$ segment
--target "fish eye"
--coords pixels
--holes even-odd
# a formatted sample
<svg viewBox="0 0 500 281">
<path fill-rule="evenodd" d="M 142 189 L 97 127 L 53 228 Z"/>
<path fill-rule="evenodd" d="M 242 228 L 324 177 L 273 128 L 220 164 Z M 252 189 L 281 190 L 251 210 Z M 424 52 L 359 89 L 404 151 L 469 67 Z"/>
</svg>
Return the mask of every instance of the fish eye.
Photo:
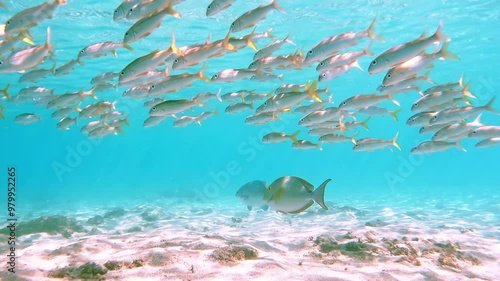
<svg viewBox="0 0 500 281">
<path fill-rule="evenodd" d="M 231 25 L 232 26 L 236 25 L 235 24 L 234 21 Z"/>
<path fill-rule="evenodd" d="M 151 89 L 154 89 L 155 87 L 155 85 L 153 85 L 152 84 Z"/>
<path fill-rule="evenodd" d="M 413 105 L 414 107 L 418 106 L 418 103 L 414 103 Z"/>
<path fill-rule="evenodd" d="M 115 9 L 114 13 L 116 13 L 114 14 L 118 13 L 118 9 Z"/>
<path fill-rule="evenodd" d="M 437 119 L 439 117 L 436 115 L 435 114 L 434 119 Z"/>
<path fill-rule="evenodd" d="M 377 60 L 373 60 L 371 64 L 374 65 L 378 64 L 377 63 Z"/>
<path fill-rule="evenodd" d="M 218 74 L 216 74 L 215 73 L 214 78 L 218 78 Z"/>
<path fill-rule="evenodd" d="M 150 109 L 153 111 L 156 111 L 156 106 Z"/>
<path fill-rule="evenodd" d="M 341 103 L 343 104 L 341 105 L 346 105 L 346 101 L 345 101 Z"/>
<path fill-rule="evenodd" d="M 10 19 L 9 21 L 6 22 L 7 25 L 10 25 L 11 23 Z"/>
<path fill-rule="evenodd" d="M 326 73 L 324 73 L 323 72 L 322 77 L 326 77 Z"/>
<path fill-rule="evenodd" d="M 174 62 L 175 63 L 179 63 L 179 59 L 175 59 Z"/>
<path fill-rule="evenodd" d="M 476 131 L 472 131 L 473 134 L 476 134 Z"/>
<path fill-rule="evenodd" d="M 387 78 L 391 78 L 392 75 L 391 74 L 387 74 L 386 76 Z"/>
<path fill-rule="evenodd" d="M 125 36 L 128 36 L 129 32 L 127 32 L 126 31 Z"/>
<path fill-rule="evenodd" d="M 309 54 L 313 54 L 313 50 L 311 50 L 307 53 Z"/>
<path fill-rule="evenodd" d="M 318 65 L 323 66 L 324 64 L 324 62 L 322 62 Z"/>
<path fill-rule="evenodd" d="M 266 106 L 267 104 L 267 102 L 266 102 L 262 105 Z"/>
<path fill-rule="evenodd" d="M 300 122 L 301 123 L 305 121 L 305 119 L 304 118 L 300 119 L 299 123 Z"/>
<path fill-rule="evenodd" d="M 133 11 L 133 8 L 132 8 L 128 11 L 131 12 Z"/>
<path fill-rule="evenodd" d="M 211 9 L 211 5 L 208 5 L 207 9 L 210 10 Z"/>
<path fill-rule="evenodd" d="M 119 74 L 124 75 L 126 73 L 123 71 Z"/>
</svg>

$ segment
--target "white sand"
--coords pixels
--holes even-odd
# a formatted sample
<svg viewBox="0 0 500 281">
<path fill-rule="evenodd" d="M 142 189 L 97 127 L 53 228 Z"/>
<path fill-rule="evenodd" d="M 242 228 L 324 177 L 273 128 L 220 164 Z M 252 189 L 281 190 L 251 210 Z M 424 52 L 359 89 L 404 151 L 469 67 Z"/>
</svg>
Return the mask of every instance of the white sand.
<svg viewBox="0 0 500 281">
<path fill-rule="evenodd" d="M 465 204 L 459 200 L 447 200 L 443 203 L 423 199 L 419 202 L 403 201 L 393 204 L 377 202 L 382 206 L 374 206 L 370 201 L 328 202 L 329 211 L 321 210 L 316 204 L 302 215 L 284 215 L 273 212 L 255 211 L 249 212 L 234 199 L 207 205 L 195 204 L 191 206 L 187 202 L 175 200 L 162 200 L 146 205 L 127 205 L 125 217 L 105 219 L 104 223 L 95 227 L 94 234 L 84 233 L 75 233 L 69 238 L 44 233 L 27 235 L 18 238 L 22 248 L 18 250 L 17 276 L 32 280 L 55 280 L 48 277 L 50 271 L 67 266 L 79 266 L 87 262 L 95 262 L 101 266 L 108 261 L 116 261 L 124 265 L 121 269 L 107 272 L 104 276 L 108 280 L 500 280 L 500 230 L 499 205 L 491 206 L 493 198 L 481 200 L 470 200 Z M 320 247 L 314 241 L 318 236 L 329 237 L 341 244 L 360 241 L 368 244 L 374 248 L 371 260 L 349 256 L 356 253 L 342 250 L 334 250 L 328 253 L 320 253 Z M 258 258 L 227 263 L 210 258 L 214 250 L 231 245 L 249 247 L 258 251 Z M 449 254 L 457 258 L 468 253 L 476 258 L 480 264 L 476 264 L 466 259 L 453 261 L 460 268 L 449 268 L 439 263 L 440 252 L 430 253 L 424 249 L 444 250 L 433 244 L 450 242 L 459 247 L 458 253 Z M 396 247 L 416 250 L 413 261 L 397 261 L 406 256 L 391 254 L 387 240 L 397 239 Z M 107 210 L 97 211 L 93 208 L 88 210 L 79 210 L 77 217 L 64 214 L 77 219 L 89 232 L 93 227 L 86 224 L 87 219 L 97 214 L 103 215 Z M 127 268 L 126 264 L 142 258 L 143 266 Z M 147 209 L 152 221 L 147 221 L 140 216 Z M 126 229 L 139 226 L 141 231 L 126 233 Z M 52 215 L 60 215 L 64 213 L 54 211 Z M 350 232 L 350 239 L 343 237 Z M 34 219 L 39 214 L 33 211 Z M 1 254 L 5 257 L 4 247 Z M 366 226 L 367 221 L 373 226 Z"/>
</svg>

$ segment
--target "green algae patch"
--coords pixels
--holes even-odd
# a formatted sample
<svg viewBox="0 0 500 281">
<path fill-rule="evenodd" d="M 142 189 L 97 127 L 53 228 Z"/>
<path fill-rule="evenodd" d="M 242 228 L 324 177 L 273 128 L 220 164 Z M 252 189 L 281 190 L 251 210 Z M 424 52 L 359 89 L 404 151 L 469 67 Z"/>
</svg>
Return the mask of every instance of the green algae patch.
<svg viewBox="0 0 500 281">
<path fill-rule="evenodd" d="M 255 249 L 249 247 L 241 246 L 229 246 L 231 247 L 226 247 L 214 250 L 210 257 L 214 260 L 224 263 L 230 263 L 238 261 L 245 260 L 257 259 L 259 254 Z"/>
<path fill-rule="evenodd" d="M 42 216 L 44 217 L 37 218 L 27 222 L 20 222 L 17 229 L 17 235 L 19 236 L 38 233 L 47 233 L 53 235 L 61 234 L 63 237 L 68 238 L 75 232 L 84 232 L 84 228 L 74 219 L 63 216 Z"/>
<path fill-rule="evenodd" d="M 107 270 L 97 264 L 93 262 L 92 263 L 88 262 L 78 267 L 65 267 L 54 271 L 49 273 L 49 277 L 54 278 L 67 278 L 71 279 L 92 280 L 102 280 L 106 279 L 102 276 L 107 273 Z"/>
</svg>

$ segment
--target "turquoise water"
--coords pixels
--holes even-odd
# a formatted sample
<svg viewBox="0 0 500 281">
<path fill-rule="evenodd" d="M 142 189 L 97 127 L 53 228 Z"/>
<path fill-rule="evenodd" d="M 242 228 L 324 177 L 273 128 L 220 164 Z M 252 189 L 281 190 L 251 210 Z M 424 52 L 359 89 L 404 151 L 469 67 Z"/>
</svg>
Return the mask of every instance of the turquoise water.
<svg viewBox="0 0 500 281">
<path fill-rule="evenodd" d="M 144 236 L 217 232 L 229 241 L 235 237 L 251 244 L 259 239 L 269 241 L 287 237 L 274 237 L 276 227 L 301 241 L 327 232 L 335 235 L 365 228 L 366 222 L 380 218 L 390 223 L 388 228 L 378 230 L 380 235 L 425 233 L 439 241 L 464 229 L 473 229 L 477 232 L 461 238 L 473 245 L 477 234 L 483 246 L 498 256 L 497 248 L 488 248 L 500 239 L 499 220 L 500 176 L 498 165 L 500 146 L 480 149 L 473 147 L 481 139 L 466 139 L 461 142 L 468 152 L 453 148 L 441 153 L 422 155 L 410 154 L 410 150 L 421 142 L 430 140 L 432 134 L 420 135 L 417 127 L 406 126 L 406 120 L 415 113 L 409 109 L 419 95 L 415 92 L 394 95 L 401 105 L 398 122 L 388 116 L 371 118 L 368 131 L 361 128 L 358 137 L 391 139 L 398 131 L 401 150 L 386 149 L 369 152 L 354 152 L 352 143 L 322 144 L 322 149 L 298 150 L 291 147 L 291 142 L 263 145 L 261 137 L 272 131 L 292 133 L 300 129 L 299 138 L 317 143 L 318 137 L 307 135 L 308 129 L 297 126 L 302 114 L 283 113 L 275 123 L 258 126 L 243 123 L 253 112 L 249 110 L 236 114 L 225 114 L 224 110 L 230 103 L 214 100 L 179 115 L 195 116 L 204 111 L 217 110 L 220 114 L 198 124 L 175 129 L 172 117 L 155 127 L 142 128 L 149 109 L 142 106 L 147 99 L 126 99 L 121 96 L 127 86 L 96 93 L 99 100 L 116 101 L 116 109 L 127 114 L 130 125 L 122 128 L 125 133 L 91 140 L 79 130 L 85 124 L 96 119 L 78 119 L 78 125 L 67 131 L 57 130 L 57 120 L 50 117 L 53 111 L 31 103 L 15 104 L 5 99 L 0 100 L 6 119 L 0 121 L 0 155 L 3 169 L 13 166 L 17 172 L 16 210 L 19 221 L 29 221 L 43 215 L 62 215 L 74 218 L 84 225 L 89 218 L 119 207 L 126 210 L 127 218 L 107 222 L 97 230 L 111 239 L 118 233 L 128 233 L 124 228 L 140 224 Z M 304 53 L 323 39 L 340 33 L 364 31 L 377 15 L 375 31 L 385 42 L 374 41 L 371 50 L 377 55 L 392 47 L 415 39 L 425 31 L 430 36 L 442 21 L 444 34 L 451 38 L 449 50 L 460 57 L 460 61 L 448 60 L 436 62 L 429 76 L 437 83 L 456 82 L 462 75 L 475 96 L 474 105 L 481 106 L 497 95 L 500 85 L 498 46 L 500 42 L 500 6 L 498 1 L 411 1 L 389 0 L 313 1 L 283 0 L 278 3 L 287 13 L 283 14 L 273 10 L 256 27 L 257 34 L 272 28 L 272 34 L 281 40 L 289 34 L 296 47 L 286 43 L 275 55 L 286 55 L 301 49 Z M 151 36 L 130 44 L 135 50 L 117 49 L 118 57 L 112 55 L 84 60 L 85 66 L 78 65 L 68 76 L 56 77 L 50 75 L 36 83 L 19 84 L 20 73 L 0 74 L 0 89 L 11 83 L 9 92 L 13 97 L 24 87 L 37 85 L 52 89 L 58 94 L 91 88 L 90 79 L 102 72 L 119 72 L 130 62 L 157 49 L 168 49 L 174 31 L 177 46 L 182 47 L 204 42 L 210 34 L 213 41 L 224 38 L 232 21 L 243 13 L 270 1 L 237 1 L 229 8 L 212 17 L 204 15 L 209 1 L 187 1 L 175 6 L 182 19 L 167 16 Z M 120 1 L 71 1 L 59 7 L 52 18 L 31 29 L 36 44 L 44 44 L 47 27 L 51 28 L 55 60 L 59 66 L 75 58 L 81 49 L 91 44 L 106 41 L 120 42 L 133 21 L 113 21 L 113 12 Z M 243 184 L 253 180 L 262 180 L 269 184 L 277 178 L 288 175 L 298 176 L 317 186 L 328 178 L 332 179 L 325 192 L 325 200 L 331 211 L 323 211 L 316 204 L 305 214 L 296 216 L 257 211 L 247 212 L 246 208 L 234 195 Z M 318 84 L 319 88 L 329 87 L 335 105 L 354 95 L 376 93 L 386 72 L 371 75 L 366 71 L 373 57 L 363 57 L 358 61 L 363 70 L 355 69 L 336 79 Z M 240 90 L 268 93 L 281 85 L 279 79 L 262 82 L 243 80 L 233 83 L 208 83 L 197 80 L 191 87 L 166 95 L 167 99 L 188 99 L 203 91 L 227 93 Z M 246 48 L 208 61 L 206 77 L 228 68 L 246 68 L 253 60 L 254 50 Z M 301 70 L 276 70 L 274 74 L 283 74 L 284 83 L 304 84 L 319 77 L 315 65 Z M 0 24 L 22 9 L 43 3 L 39 1 L 3 1 L 9 9 L 0 9 Z M 22 113 L 34 113 L 43 119 L 30 125 L 15 124 L 14 117 Z M 138 215 L 144 211 L 161 213 L 156 223 L 142 223 Z M 500 116 L 486 111 L 480 121 L 487 125 L 500 125 Z M 36 237 L 25 242 L 26 255 L 47 241 Z M 171 70 L 171 74 L 199 71 L 202 64 L 181 70 Z M 347 51 L 361 51 L 370 41 L 366 39 Z M 399 108 L 388 100 L 378 105 L 391 111 Z M 260 48 L 274 41 L 268 38 L 255 43 Z M 237 37 L 249 34 L 252 28 L 231 35 Z M 81 107 L 98 101 L 87 98 Z M 95 228 L 87 227 L 85 235 L 94 233 Z M 6 203 L 7 193 L 1 192 L 0 199 Z M 500 111 L 500 99 L 492 106 Z M 49 60 L 42 67 L 48 68 L 53 64 Z M 422 89 L 432 86 L 424 81 Z M 254 109 L 264 102 L 256 101 Z"/>
<path fill-rule="evenodd" d="M 4 166 L 13 165 L 18 169 L 19 192 L 18 197 L 22 202 L 57 204 L 85 199 L 91 201 L 174 193 L 193 197 L 193 190 L 199 190 L 206 197 L 232 196 L 241 185 L 251 180 L 260 179 L 270 182 L 282 175 L 298 175 L 317 185 L 326 178 L 334 179 L 326 195 L 330 200 L 342 194 L 415 193 L 447 190 L 451 192 L 479 192 L 490 187 L 492 192 L 497 192 L 500 179 L 495 162 L 500 152 L 500 148 L 474 149 L 475 139 L 462 142 L 469 152 L 465 153 L 453 148 L 446 152 L 416 157 L 409 172 L 398 173 L 400 163 L 411 160 L 410 149 L 432 135 L 418 135 L 418 128 L 405 126 L 406 119 L 413 114 L 409 109 L 418 96 L 415 92 L 396 95 L 402 106 L 399 123 L 387 116 L 371 118 L 368 131 L 360 130 L 359 137 L 392 138 L 399 130 L 401 151 L 352 152 L 352 144 L 323 145 L 323 150 L 295 150 L 287 143 L 265 145 L 255 140 L 273 126 L 254 126 L 243 123 L 250 111 L 232 115 L 222 114 L 228 103 L 209 102 L 205 108 L 198 108 L 186 114 L 194 116 L 203 111 L 217 109 L 221 114 L 208 119 L 202 126 L 194 125 L 183 128 L 173 128 L 171 119 L 153 128 L 141 128 L 148 114 L 142 100 L 124 99 L 120 96 L 126 87 L 97 94 L 98 98 L 117 102 L 117 109 L 128 112 L 131 126 L 124 128 L 125 134 L 103 138 L 92 144 L 79 129 L 87 120 L 79 120 L 78 126 L 68 131 L 56 130 L 57 120 L 49 118 L 52 111 L 28 103 L 17 105 L 4 101 L 6 119 L 1 122 L 2 144 L 0 148 Z M 374 41 L 372 51 L 378 54 L 391 47 L 416 38 L 425 30 L 430 35 L 442 20 L 445 34 L 451 38 L 450 51 L 460 56 L 461 61 L 437 61 L 430 77 L 438 83 L 455 82 L 464 74 L 466 81 L 471 81 L 471 91 L 479 97 L 475 104 L 482 105 L 497 93 L 499 84 L 498 21 L 498 3 L 494 1 L 437 1 L 423 5 L 417 1 L 317 1 L 313 4 L 299 1 L 280 1 L 287 14 L 272 11 L 265 20 L 257 24 L 257 33 L 273 28 L 272 34 L 281 39 L 290 33 L 297 47 L 286 44 L 278 54 L 287 54 L 301 47 L 306 51 L 324 38 L 344 32 L 364 30 L 377 14 L 376 33 L 386 39 L 385 43 Z M 79 66 L 67 76 L 45 78 L 34 84 L 55 89 L 57 94 L 91 88 L 90 79 L 99 73 L 120 70 L 135 58 L 157 49 L 167 49 L 174 31 L 179 47 L 201 42 L 211 33 L 214 40 L 224 38 L 231 22 L 242 13 L 267 1 L 238 1 L 228 9 L 208 19 L 204 14 L 208 1 L 187 1 L 176 6 L 182 16 L 180 20 L 170 17 L 149 37 L 131 44 L 135 50 L 118 49 L 118 57 L 108 56 L 87 60 L 84 67 Z M 45 29 L 50 26 L 58 66 L 74 58 L 83 47 L 101 41 L 121 41 L 131 21 L 114 22 L 111 16 L 119 1 L 70 1 L 57 10 L 52 20 L 47 20 L 32 29 L 36 44 L 45 42 Z M 370 76 L 366 70 L 372 58 L 364 57 L 359 60 L 364 72 L 356 69 L 334 80 L 319 84 L 321 88 L 328 86 L 333 94 L 334 105 L 353 95 L 375 92 L 385 73 Z M 257 82 L 244 80 L 230 84 L 195 82 L 192 87 L 170 94 L 167 98 L 189 98 L 202 91 L 216 92 L 221 87 L 223 93 L 243 89 L 267 93 L 280 85 L 279 81 Z M 208 77 L 226 68 L 245 68 L 252 60 L 253 50 L 246 48 L 235 53 L 210 60 L 206 73 Z M 298 71 L 282 71 L 285 82 L 302 84 L 317 77 L 318 73 L 312 67 Z M 236 172 L 228 177 L 230 181 L 211 191 L 205 186 L 215 181 L 210 174 L 224 172 L 232 161 L 237 165 Z M 39 1 L 7 1 L 10 11 L 0 10 L 0 18 L 3 22 L 14 12 L 39 3 Z M 277 131 L 294 132 L 301 115 L 295 114 L 275 123 Z M 42 117 L 42 121 L 26 126 L 14 123 L 13 118 L 19 113 L 32 112 Z M 1 84 L 12 83 L 10 93 L 15 94 L 26 85 L 16 83 L 21 74 L 1 74 Z M 481 120 L 486 124 L 498 124 L 498 116 L 486 112 Z M 316 137 L 307 136 L 307 129 L 303 128 L 298 138 L 316 142 Z M 365 40 L 349 50 L 362 50 L 369 40 Z M 172 73 L 192 72 L 199 70 L 199 65 Z M 399 177 L 396 184 L 387 180 L 388 173 Z M 384 102 L 381 107 L 396 109 L 395 104 Z M 262 47 L 273 41 L 263 40 L 256 44 Z M 240 37 L 249 33 L 249 29 L 235 34 Z M 71 159 L 71 151 L 81 151 Z M 94 102 L 87 98 L 84 104 Z"/>
<path fill-rule="evenodd" d="M 1 124 L 2 144 L 0 148 L 4 166 L 13 165 L 18 169 L 19 199 L 25 202 L 54 204 L 82 200 L 94 201 L 143 196 L 160 193 L 171 195 L 192 195 L 191 191 L 199 189 L 202 194 L 206 185 L 215 182 L 211 174 L 227 170 L 227 164 L 234 161 L 237 168 L 227 184 L 218 184 L 214 200 L 220 196 L 232 196 L 239 186 L 251 180 L 260 179 L 269 182 L 282 175 L 298 175 L 317 185 L 326 178 L 334 178 L 326 196 L 332 199 L 342 193 L 351 194 L 460 190 L 477 192 L 490 187 L 495 193 L 500 179 L 496 163 L 500 148 L 474 149 L 475 139 L 462 142 L 469 152 L 465 153 L 453 148 L 446 152 L 415 158 L 409 173 L 400 174 L 397 167 L 411 158 L 410 149 L 431 135 L 418 135 L 418 128 L 405 126 L 406 119 L 413 114 L 409 109 L 418 94 L 414 92 L 396 96 L 402 106 L 399 123 L 387 116 L 371 118 L 369 132 L 360 129 L 359 137 L 392 138 L 399 130 L 401 151 L 352 152 L 352 144 L 323 145 L 323 150 L 295 150 L 287 143 L 265 145 L 256 141 L 271 125 L 254 126 L 243 123 L 250 111 L 232 115 L 222 114 L 209 119 L 201 126 L 193 125 L 183 128 L 173 128 L 171 119 L 153 128 L 141 128 L 148 114 L 142 100 L 122 99 L 121 94 L 126 87 L 97 94 L 100 100 L 117 101 L 117 109 L 128 113 L 131 126 L 124 128 L 125 134 L 103 138 L 92 144 L 78 129 L 87 121 L 80 120 L 78 126 L 68 131 L 56 130 L 57 120 L 49 118 L 52 111 L 28 103 L 17 105 L 4 101 L 6 118 Z M 378 54 L 393 46 L 412 40 L 426 30 L 431 34 L 442 20 L 445 33 L 451 38 L 450 51 L 460 56 L 461 61 L 437 61 L 430 77 L 438 83 L 455 82 L 464 74 L 466 81 L 471 81 L 471 90 L 478 98 L 476 105 L 484 104 L 497 93 L 499 84 L 498 21 L 498 4 L 494 1 L 434 1 L 425 5 L 408 1 L 345 1 L 308 3 L 301 1 L 280 1 L 287 14 L 272 11 L 265 20 L 257 25 L 257 33 L 273 28 L 272 33 L 280 39 L 289 34 L 298 47 L 306 51 L 324 38 L 344 32 L 364 30 L 377 14 L 376 32 L 387 42 L 373 42 L 372 51 Z M 55 89 L 57 94 L 91 88 L 90 79 L 99 73 L 120 70 L 131 61 L 154 50 L 167 48 L 175 31 L 178 47 L 203 42 L 210 33 L 213 39 L 224 38 L 231 22 L 242 13 L 267 1 L 238 1 L 228 9 L 208 19 L 204 14 L 208 1 L 187 1 L 176 6 L 183 19 L 168 17 L 151 36 L 132 44 L 135 50 L 118 49 L 118 57 L 109 56 L 87 60 L 84 67 L 79 66 L 67 76 L 45 78 L 34 84 Z M 58 66 L 74 58 L 84 46 L 103 41 L 121 41 L 131 21 L 113 22 L 112 13 L 120 1 L 70 1 L 57 10 L 52 20 L 47 20 L 32 29 L 36 44 L 45 42 L 45 29 L 50 26 Z M 319 84 L 319 88 L 330 87 L 335 105 L 353 95 L 375 92 L 385 73 L 370 76 L 366 70 L 372 58 L 364 57 L 359 60 L 364 72 L 356 69 L 334 80 Z M 169 94 L 168 98 L 189 98 L 202 91 L 216 92 L 221 87 L 223 93 L 243 89 L 267 93 L 281 85 L 279 81 L 257 82 L 244 80 L 230 84 L 195 82 L 191 88 L 182 89 L 177 93 Z M 253 50 L 246 48 L 238 52 L 210 60 L 206 73 L 208 77 L 226 68 L 245 68 L 252 60 Z M 317 77 L 318 73 L 312 67 L 298 71 L 282 71 L 285 82 L 302 84 Z M 0 18 L 3 22 L 14 12 L 37 4 L 41 1 L 7 1 L 11 11 L 0 10 Z M 291 133 L 298 129 L 297 122 L 302 116 L 296 114 L 276 123 L 276 130 Z M 19 113 L 32 112 L 42 117 L 42 121 L 26 126 L 14 123 L 13 118 Z M 26 85 L 16 83 L 21 74 L 1 74 L 1 87 L 10 82 L 13 95 Z M 194 116 L 203 111 L 216 109 L 222 113 L 228 104 L 212 101 L 204 108 L 198 108 L 186 114 Z M 497 125 L 499 117 L 486 112 L 481 120 L 486 124 Z M 307 129 L 303 128 L 298 138 L 316 142 L 316 137 L 307 136 Z M 286 44 L 278 54 L 293 53 L 297 47 Z M 387 172 L 400 177 L 400 182 L 393 184 L 387 180 Z M 350 50 L 362 50 L 369 40 L 365 40 Z M 200 66 L 171 73 L 196 72 Z M 81 151 L 75 159 L 69 159 L 71 151 Z M 381 107 L 396 109 L 394 104 L 384 102 Z M 263 40 L 256 45 L 262 47 L 273 41 Z M 234 36 L 249 34 L 249 29 Z"/>
</svg>

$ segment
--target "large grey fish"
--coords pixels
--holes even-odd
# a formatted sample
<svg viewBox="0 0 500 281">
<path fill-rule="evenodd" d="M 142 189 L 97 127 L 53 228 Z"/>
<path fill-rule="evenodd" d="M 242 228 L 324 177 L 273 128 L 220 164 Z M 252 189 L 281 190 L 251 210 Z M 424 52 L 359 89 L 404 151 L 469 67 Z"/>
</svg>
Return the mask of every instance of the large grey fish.
<svg viewBox="0 0 500 281">
<path fill-rule="evenodd" d="M 325 180 L 315 191 L 312 184 L 298 177 L 292 176 L 284 176 L 286 177 L 281 177 L 274 181 L 266 190 L 264 194 L 264 200 L 270 208 L 279 212 L 296 214 L 304 211 L 317 202 L 323 209 L 328 210 L 324 202 L 324 190 L 330 179 Z"/>
<path fill-rule="evenodd" d="M 237 191 L 236 196 L 238 198 L 246 205 L 249 211 L 254 207 L 256 208 L 260 208 L 264 210 L 268 210 L 268 206 L 265 202 L 263 198 L 266 190 L 266 186 L 265 182 L 259 180 L 255 180 L 247 183 L 244 185 Z"/>
</svg>

